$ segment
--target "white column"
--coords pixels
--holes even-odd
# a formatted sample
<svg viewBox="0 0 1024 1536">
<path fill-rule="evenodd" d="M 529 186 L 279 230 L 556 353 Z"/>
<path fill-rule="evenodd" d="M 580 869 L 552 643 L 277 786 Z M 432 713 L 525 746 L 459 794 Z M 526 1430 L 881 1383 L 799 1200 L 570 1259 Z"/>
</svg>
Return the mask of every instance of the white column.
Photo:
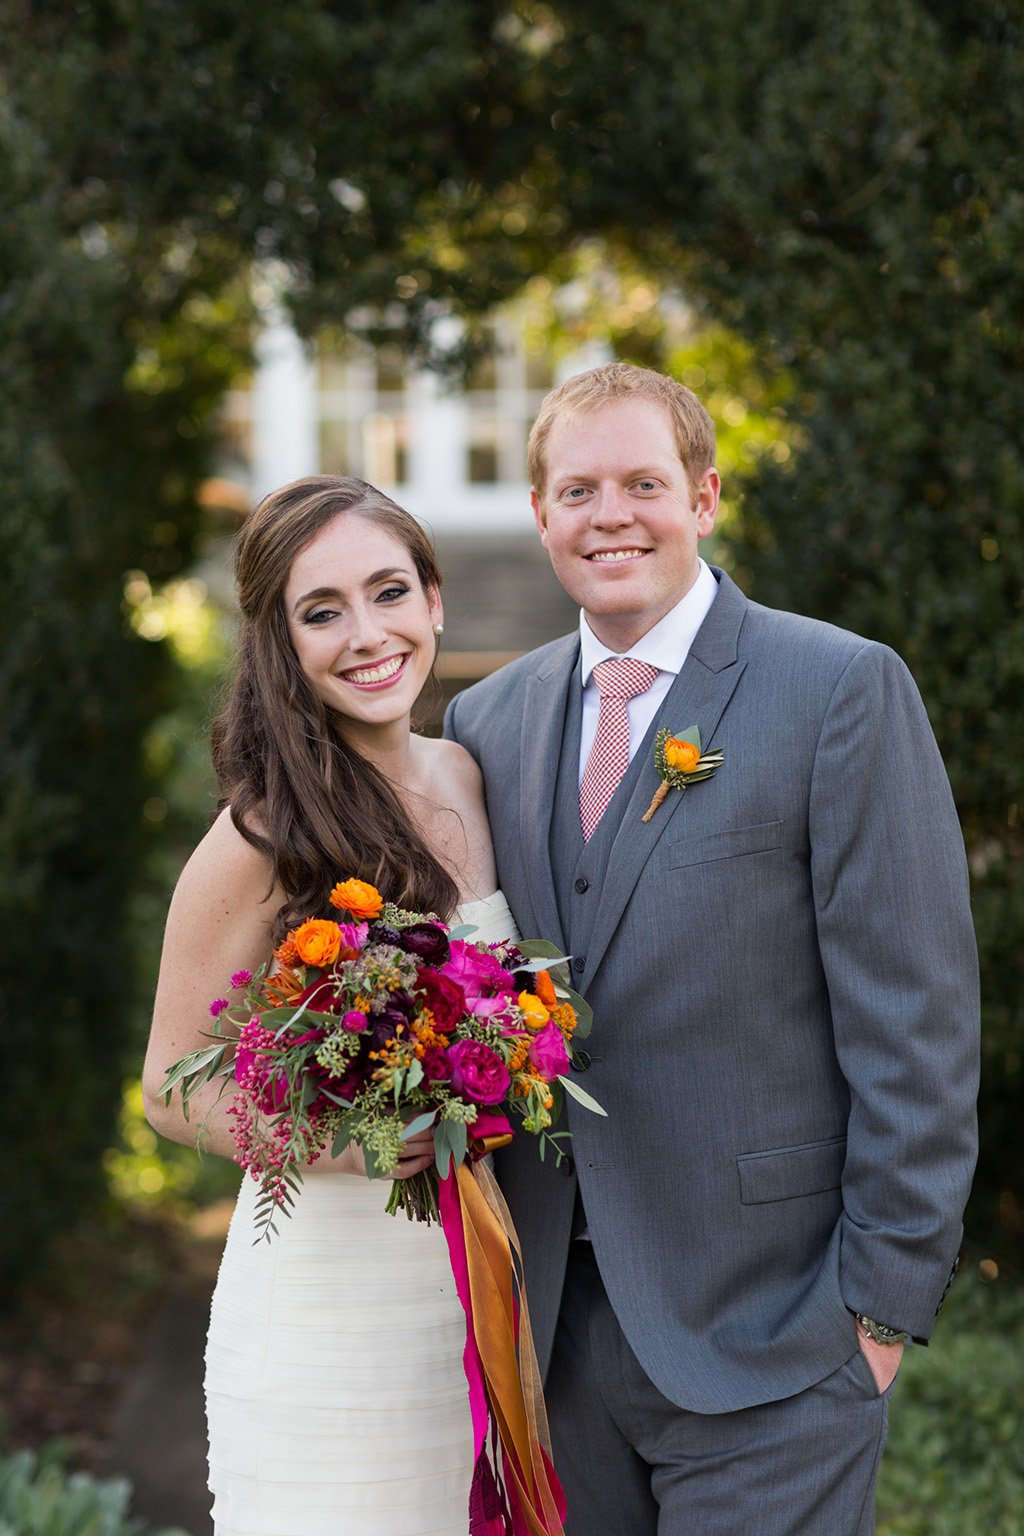
<svg viewBox="0 0 1024 1536">
<path fill-rule="evenodd" d="M 253 495 L 257 500 L 276 487 L 319 470 L 315 364 L 295 332 L 280 316 L 270 316 L 256 343 L 256 366 L 253 378 Z"/>
</svg>

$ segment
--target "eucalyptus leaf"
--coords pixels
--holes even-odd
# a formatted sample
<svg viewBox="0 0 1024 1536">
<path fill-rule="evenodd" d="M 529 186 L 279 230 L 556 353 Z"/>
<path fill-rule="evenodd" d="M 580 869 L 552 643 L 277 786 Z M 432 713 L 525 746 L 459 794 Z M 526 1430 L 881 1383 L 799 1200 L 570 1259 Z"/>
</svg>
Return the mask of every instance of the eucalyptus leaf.
<svg viewBox="0 0 1024 1536">
<path fill-rule="evenodd" d="M 577 1023 L 573 1038 L 585 1039 L 589 1036 L 593 1021 L 593 1011 L 586 999 L 572 988 L 566 988 L 566 999 L 573 1008 L 577 1018 Z"/>
<path fill-rule="evenodd" d="M 450 1135 L 453 1161 L 457 1167 L 465 1160 L 468 1142 L 468 1132 L 466 1124 L 460 1121 L 449 1122 L 450 1128 Z"/>
<path fill-rule="evenodd" d="M 450 1137 L 450 1122 L 442 1118 L 435 1125 L 433 1135 L 435 1154 L 435 1163 L 438 1174 L 441 1179 L 447 1178 L 451 1164 L 452 1152 L 452 1145 Z"/>
<path fill-rule="evenodd" d="M 399 1138 L 404 1142 L 430 1127 L 434 1122 L 436 1112 L 432 1110 L 420 1115 L 404 1126 Z"/>
<path fill-rule="evenodd" d="M 569 1095 L 583 1106 L 603 1117 L 607 1117 L 607 1112 L 588 1094 L 567 1076 L 561 1074 L 557 1079 Z"/>
<path fill-rule="evenodd" d="M 517 940 L 516 947 L 520 953 L 529 959 L 564 961 L 568 958 L 561 949 L 550 941 L 542 939 Z M 525 969 L 527 967 L 516 967 Z"/>
</svg>

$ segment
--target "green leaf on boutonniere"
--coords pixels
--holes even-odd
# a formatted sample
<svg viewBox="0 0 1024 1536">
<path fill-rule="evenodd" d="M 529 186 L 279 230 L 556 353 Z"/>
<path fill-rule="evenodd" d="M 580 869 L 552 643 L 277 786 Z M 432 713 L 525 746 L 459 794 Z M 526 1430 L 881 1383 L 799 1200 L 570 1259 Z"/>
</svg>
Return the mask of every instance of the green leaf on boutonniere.
<svg viewBox="0 0 1024 1536">
<path fill-rule="evenodd" d="M 698 782 L 712 777 L 724 760 L 724 753 L 720 748 L 702 754 L 699 728 L 695 724 L 683 731 L 674 733 L 663 727 L 657 732 L 654 750 L 655 766 L 662 781 L 642 819 L 644 823 L 650 821 L 671 788 L 683 790 Z"/>
</svg>

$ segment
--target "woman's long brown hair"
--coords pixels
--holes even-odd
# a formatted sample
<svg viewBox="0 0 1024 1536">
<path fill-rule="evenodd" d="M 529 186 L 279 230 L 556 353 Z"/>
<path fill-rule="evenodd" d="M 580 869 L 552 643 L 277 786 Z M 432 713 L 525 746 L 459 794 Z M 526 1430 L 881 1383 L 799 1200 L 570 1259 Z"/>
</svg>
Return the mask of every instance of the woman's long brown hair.
<svg viewBox="0 0 1024 1536">
<path fill-rule="evenodd" d="M 269 494 L 250 515 L 237 540 L 235 563 L 241 621 L 237 670 L 226 705 L 212 729 L 211 747 L 222 797 L 241 836 L 271 859 L 274 880 L 287 897 L 277 916 L 276 937 L 307 917 L 331 914 L 328 894 L 337 881 L 354 875 L 375 885 L 387 901 L 449 918 L 459 901 L 456 882 L 427 846 L 385 776 L 343 740 L 330 711 L 312 689 L 298 661 L 285 615 L 284 592 L 294 557 L 332 519 L 347 513 L 380 525 L 407 548 L 424 590 L 442 579 L 429 537 L 409 514 L 365 482 L 350 477 L 318 476 L 301 479 Z"/>
</svg>

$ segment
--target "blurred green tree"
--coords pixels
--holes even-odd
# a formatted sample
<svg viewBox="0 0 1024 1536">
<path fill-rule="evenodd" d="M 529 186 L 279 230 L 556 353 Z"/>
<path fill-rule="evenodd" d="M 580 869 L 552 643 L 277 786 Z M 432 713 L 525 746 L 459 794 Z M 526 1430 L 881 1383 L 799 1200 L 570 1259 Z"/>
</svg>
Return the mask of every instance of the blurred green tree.
<svg viewBox="0 0 1024 1536">
<path fill-rule="evenodd" d="M 0 275 L 0 543 L 11 596 L 3 617 L 5 819 L 0 824 L 0 918 L 13 955 L 31 955 L 46 932 L 46 986 L 5 988 L 9 1108 L 0 1125 L 11 1218 L 0 1224 L 0 1285 L 25 1270 L 30 1241 L 56 1228 L 87 1199 L 114 1116 L 130 1012 L 124 905 L 143 846 L 141 736 L 169 678 L 166 658 L 134 637 L 122 608 L 126 572 L 162 582 L 187 564 L 220 390 L 247 359 L 254 319 L 248 277 L 257 264 L 308 335 L 328 322 L 403 341 L 435 362 L 433 321 L 449 308 L 477 316 L 539 274 L 566 275 L 580 246 L 599 239 L 743 341 L 670 359 L 733 394 L 737 369 L 784 430 L 783 452 L 743 437 L 742 409 L 729 424 L 744 482 L 730 521 L 734 565 L 757 598 L 829 618 L 894 644 L 917 674 L 951 772 L 971 855 L 986 991 L 984 1158 L 971 1220 L 978 1236 L 1021 1234 L 1021 963 L 1024 893 L 1011 877 L 1021 850 L 1022 499 L 1024 53 L 1018 7 L 981 0 L 968 12 L 943 0 L 838 0 L 835 5 L 605 0 L 598 14 L 582 0 L 397 0 L 384 10 L 367 0 L 284 0 L 269 13 L 237 1 L 8 0 L 0 31 Z M 657 363 L 657 337 L 642 323 L 608 327 L 619 350 Z"/>
<path fill-rule="evenodd" d="M 968 844 L 984 986 L 982 1158 L 968 1225 L 980 1241 L 1021 1244 L 1024 1165 L 1018 1128 L 1022 1102 L 1024 883 L 1020 880 L 1024 771 L 1020 740 L 1024 674 L 1024 465 L 1020 429 L 1024 407 L 1024 21 L 1018 7 L 992 0 L 970 7 L 905 0 L 839 0 L 831 5 L 693 4 L 683 8 L 610 0 L 597 21 L 582 0 L 567 0 L 534 17 L 544 34 L 530 86 L 557 107 L 533 177 L 574 235 L 605 232 L 628 242 L 636 260 L 677 282 L 753 348 L 763 377 L 795 382 L 780 406 L 797 452 L 760 455 L 746 479 L 728 538 L 740 580 L 762 601 L 816 615 L 892 644 L 915 671 L 946 759 Z"/>
<path fill-rule="evenodd" d="M 437 202 L 446 176 L 480 199 L 475 163 L 496 153 L 475 125 L 496 76 L 515 89 L 525 67 L 512 47 L 490 38 L 497 8 L 456 0 L 334 6 L 291 0 L 265 15 L 234 0 L 97 1 L 11 0 L 0 15 L 0 552 L 7 598 L 0 624 L 2 811 L 0 815 L 0 924 L 6 953 L 25 962 L 3 992 L 6 1111 L 0 1120 L 5 1186 L 0 1235 L 0 1298 L 7 1302 L 45 1256 L 45 1243 L 97 1198 L 133 1038 L 133 961 L 129 908 L 145 847 L 145 726 L 169 701 L 171 658 L 132 631 L 126 588 L 165 581 L 187 566 L 199 522 L 196 490 L 209 464 L 217 403 L 234 374 L 248 365 L 254 326 L 252 267 L 288 295 L 306 326 L 404 295 L 411 336 L 427 336 L 432 270 L 410 270 L 403 243 L 425 197 Z M 456 297 L 477 301 L 471 273 L 451 280 Z"/>
</svg>

